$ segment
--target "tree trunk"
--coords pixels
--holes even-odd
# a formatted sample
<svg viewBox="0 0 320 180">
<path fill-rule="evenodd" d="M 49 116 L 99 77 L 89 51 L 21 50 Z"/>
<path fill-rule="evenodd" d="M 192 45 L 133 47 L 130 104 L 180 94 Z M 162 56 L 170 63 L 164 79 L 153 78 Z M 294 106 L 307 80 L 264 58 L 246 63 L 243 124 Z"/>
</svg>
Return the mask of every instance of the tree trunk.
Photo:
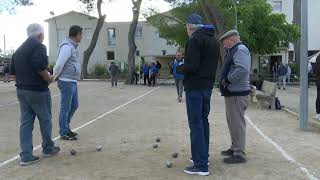
<svg viewBox="0 0 320 180">
<path fill-rule="evenodd" d="M 134 78 L 133 78 L 135 70 L 135 58 L 137 47 L 135 42 L 135 38 L 136 30 L 139 19 L 140 11 L 142 0 L 132 0 L 133 6 L 133 17 L 132 21 L 130 25 L 128 36 L 128 45 L 129 49 L 128 56 L 128 81 L 131 86 L 134 82 L 133 81 Z"/>
<path fill-rule="evenodd" d="M 294 0 L 293 7 L 293 23 L 297 24 L 300 28 L 301 26 L 301 0 Z M 297 74 L 300 74 L 300 48 L 301 42 L 300 37 L 297 42 L 294 45 L 295 56 L 295 60 L 298 66 L 297 71 L 298 71 Z"/>
<path fill-rule="evenodd" d="M 224 26 L 224 19 L 223 12 L 222 14 L 218 7 L 219 6 L 217 6 L 213 4 L 208 4 L 210 3 L 206 0 L 200 0 L 200 4 L 207 20 L 208 20 L 213 24 L 216 26 L 216 38 L 218 39 L 223 35 L 225 31 Z M 225 51 L 223 47 L 223 45 L 220 46 L 220 51 L 221 57 L 219 58 L 217 70 L 216 79 L 220 78 L 219 77 L 219 73 L 222 66 L 222 59 L 223 59 L 225 55 Z"/>
<path fill-rule="evenodd" d="M 106 17 L 106 15 L 102 15 L 101 10 L 101 8 L 102 0 L 98 0 L 97 5 L 98 12 L 99 16 L 97 24 L 92 38 L 91 42 L 89 46 L 84 52 L 84 54 L 82 66 L 82 78 L 84 79 L 88 77 L 88 66 L 90 58 L 96 46 L 99 36 L 100 33 L 105 21 Z"/>
</svg>

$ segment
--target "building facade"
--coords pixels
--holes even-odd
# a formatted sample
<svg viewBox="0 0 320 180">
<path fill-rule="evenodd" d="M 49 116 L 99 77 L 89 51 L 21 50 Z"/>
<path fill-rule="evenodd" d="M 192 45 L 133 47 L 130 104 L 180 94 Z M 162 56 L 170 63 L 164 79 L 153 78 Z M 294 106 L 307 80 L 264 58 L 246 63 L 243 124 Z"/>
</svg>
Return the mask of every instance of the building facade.
<svg viewBox="0 0 320 180">
<path fill-rule="evenodd" d="M 123 70 L 128 58 L 128 37 L 129 27 L 131 22 L 105 22 L 99 36 L 96 47 L 90 59 L 88 68 L 89 72 L 93 70 L 91 69 L 97 64 L 108 65 L 112 62 L 116 62 Z M 63 40 L 68 36 L 68 31 L 71 25 L 78 25 L 83 27 L 84 36 L 83 40 L 79 45 L 78 50 L 81 61 L 83 57 L 83 53 L 90 43 L 97 23 L 97 18 L 84 14 L 73 11 L 48 19 L 46 21 L 49 25 L 49 59 L 50 63 L 55 63 L 58 55 L 58 49 Z M 158 31 L 153 27 L 144 22 L 139 22 L 136 31 L 136 40 L 137 48 L 136 57 L 136 62 L 138 65 L 142 56 L 146 62 L 158 61 L 165 67 L 174 56 L 178 48 L 174 46 L 168 46 L 165 39 L 160 38 Z M 168 71 L 164 67 L 162 71 Z"/>
<path fill-rule="evenodd" d="M 286 64 L 294 64 L 295 62 L 294 48 L 293 44 L 289 44 L 289 46 L 280 48 L 278 53 L 276 54 L 259 56 L 254 62 L 253 68 L 257 71 L 261 73 L 271 73 L 272 66 L 277 62 L 278 63 L 282 62 Z M 308 0 L 308 51 L 309 56 L 311 56 L 319 51 L 320 51 L 320 45 L 319 41 L 320 37 L 320 26 L 319 19 L 318 10 L 320 6 L 320 0 Z M 293 4 L 294 0 L 267 0 L 273 8 L 273 13 L 282 13 L 286 15 L 287 22 L 293 22 Z"/>
</svg>

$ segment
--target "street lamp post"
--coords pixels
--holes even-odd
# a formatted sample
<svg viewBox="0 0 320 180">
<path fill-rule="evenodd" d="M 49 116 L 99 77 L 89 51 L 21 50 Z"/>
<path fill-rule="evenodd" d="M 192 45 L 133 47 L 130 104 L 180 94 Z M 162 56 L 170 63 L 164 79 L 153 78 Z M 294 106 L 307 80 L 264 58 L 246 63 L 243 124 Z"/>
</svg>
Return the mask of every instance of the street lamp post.
<svg viewBox="0 0 320 180">
<path fill-rule="evenodd" d="M 301 35 L 300 56 L 300 104 L 299 125 L 300 129 L 304 131 L 308 130 L 308 67 L 307 69 L 308 63 L 308 1 L 306 0 L 302 0 L 301 3 Z"/>
<path fill-rule="evenodd" d="M 237 4 L 236 0 L 232 0 L 234 8 L 235 14 L 235 25 L 234 27 L 237 31 L 238 27 L 238 21 L 237 8 Z"/>
</svg>

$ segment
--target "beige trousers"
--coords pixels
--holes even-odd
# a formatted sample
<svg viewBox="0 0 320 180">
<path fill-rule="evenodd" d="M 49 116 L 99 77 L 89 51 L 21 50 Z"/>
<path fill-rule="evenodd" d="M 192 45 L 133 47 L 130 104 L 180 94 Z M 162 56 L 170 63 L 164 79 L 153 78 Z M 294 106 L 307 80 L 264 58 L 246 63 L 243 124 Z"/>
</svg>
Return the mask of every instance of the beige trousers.
<svg viewBox="0 0 320 180">
<path fill-rule="evenodd" d="M 230 149 L 234 150 L 234 155 L 239 155 L 243 157 L 245 157 L 246 132 L 245 110 L 246 110 L 248 106 L 250 101 L 249 96 L 235 96 L 231 97 L 225 97 L 226 111 L 227 122 L 228 124 L 232 144 Z"/>
</svg>

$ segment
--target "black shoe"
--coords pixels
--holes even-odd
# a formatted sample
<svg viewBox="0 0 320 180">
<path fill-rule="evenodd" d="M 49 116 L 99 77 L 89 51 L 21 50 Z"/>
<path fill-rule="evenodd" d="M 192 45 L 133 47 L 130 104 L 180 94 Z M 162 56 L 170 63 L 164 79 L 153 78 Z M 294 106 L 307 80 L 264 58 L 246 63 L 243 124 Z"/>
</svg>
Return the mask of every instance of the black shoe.
<svg viewBox="0 0 320 180">
<path fill-rule="evenodd" d="M 190 167 L 186 167 L 184 170 L 185 173 L 192 175 L 193 175 L 208 176 L 209 174 L 209 172 L 207 171 L 203 171 L 196 167 L 192 166 Z"/>
<path fill-rule="evenodd" d="M 68 141 L 73 140 L 77 140 L 77 137 L 73 136 L 69 133 L 66 134 L 61 136 L 60 139 L 63 140 L 70 140 Z"/>
<path fill-rule="evenodd" d="M 224 163 L 229 164 L 235 164 L 246 163 L 246 159 L 243 157 L 239 155 L 233 155 L 229 157 L 224 159 L 224 161 L 223 159 Z"/>
<path fill-rule="evenodd" d="M 76 136 L 74 137 L 78 136 L 78 133 L 72 132 L 74 131 L 69 130 L 69 134 L 72 136 Z"/>
<path fill-rule="evenodd" d="M 226 156 L 232 156 L 234 152 L 233 150 L 229 149 L 228 150 L 222 151 L 221 150 L 221 155 Z"/>
<path fill-rule="evenodd" d="M 20 160 L 22 161 L 20 161 L 20 166 L 28 166 L 36 162 L 40 161 L 40 158 L 36 156 L 32 156 L 29 160 L 25 161 Z"/>
<path fill-rule="evenodd" d="M 57 146 L 53 147 L 54 148 L 50 151 L 52 152 L 43 152 L 43 156 L 46 158 L 56 155 L 60 152 L 60 147 L 55 147 Z"/>
</svg>

